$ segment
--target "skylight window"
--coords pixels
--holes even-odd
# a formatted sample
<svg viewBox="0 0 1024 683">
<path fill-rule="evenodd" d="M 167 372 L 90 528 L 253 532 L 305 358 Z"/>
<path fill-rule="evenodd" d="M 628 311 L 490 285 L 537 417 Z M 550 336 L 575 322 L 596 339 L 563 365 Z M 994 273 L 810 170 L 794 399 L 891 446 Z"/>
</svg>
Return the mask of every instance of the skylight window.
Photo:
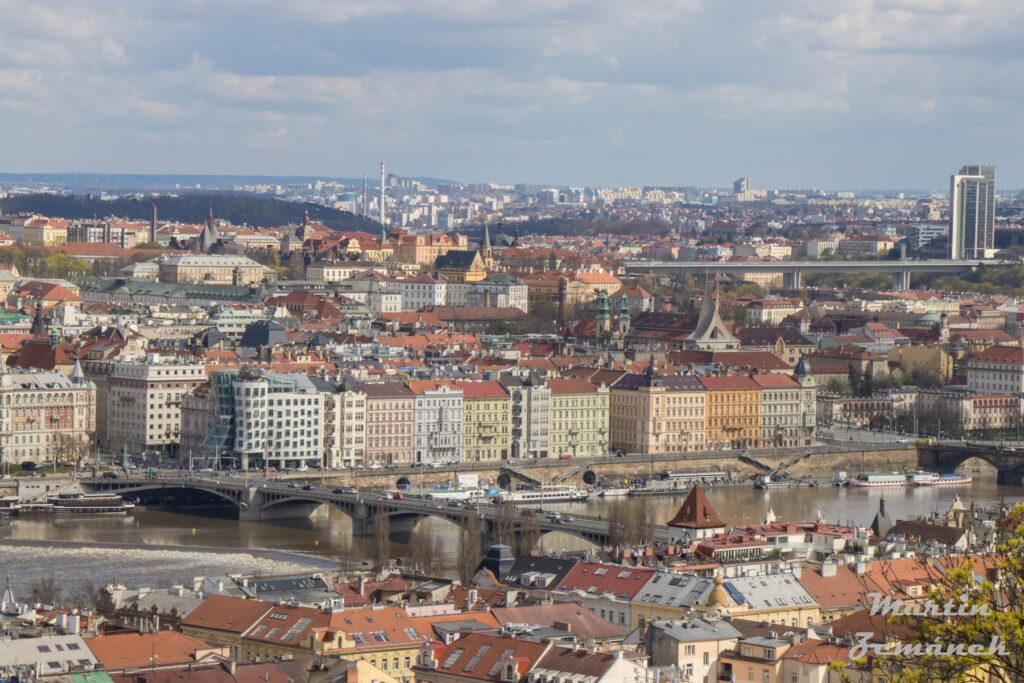
<svg viewBox="0 0 1024 683">
<path fill-rule="evenodd" d="M 459 648 L 451 653 L 443 665 L 443 668 L 450 668 L 458 659 L 463 653 L 465 649 Z"/>
<path fill-rule="evenodd" d="M 491 646 L 484 643 L 469 661 L 464 669 L 464 672 L 469 672 L 473 670 L 475 666 L 479 663 L 481 659 L 489 650 Z"/>
</svg>

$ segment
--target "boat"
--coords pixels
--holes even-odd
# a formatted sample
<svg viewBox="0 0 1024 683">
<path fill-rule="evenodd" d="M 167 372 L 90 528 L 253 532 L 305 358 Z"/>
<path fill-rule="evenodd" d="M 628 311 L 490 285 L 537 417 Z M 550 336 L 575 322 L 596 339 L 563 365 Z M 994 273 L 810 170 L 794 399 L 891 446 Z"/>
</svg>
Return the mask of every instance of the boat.
<svg viewBox="0 0 1024 683">
<path fill-rule="evenodd" d="M 630 492 L 630 488 L 618 487 L 616 488 L 606 488 L 601 490 L 597 495 L 604 497 L 613 497 L 628 496 Z"/>
<path fill-rule="evenodd" d="M 914 486 L 926 486 L 930 485 L 939 478 L 938 474 L 933 472 L 919 471 L 915 471 L 907 473 L 908 484 Z"/>
<path fill-rule="evenodd" d="M 48 503 L 21 503 L 16 509 L 12 511 L 12 514 L 19 517 L 24 516 L 42 516 L 49 515 L 54 513 L 54 506 Z"/>
<path fill-rule="evenodd" d="M 867 473 L 858 475 L 855 479 L 848 480 L 847 485 L 853 487 L 905 487 L 909 485 L 907 475 L 902 473 L 894 472 L 889 473 Z"/>
<path fill-rule="evenodd" d="M 495 500 L 500 503 L 525 504 L 523 505 L 548 502 L 565 502 L 586 501 L 590 495 L 588 491 L 571 486 L 550 486 L 534 490 L 523 490 L 500 493 Z"/>
<path fill-rule="evenodd" d="M 960 475 L 953 473 L 947 474 L 939 474 L 927 482 L 918 484 L 922 486 L 940 486 L 963 485 L 970 485 L 972 482 L 972 477 L 969 475 Z"/>
<path fill-rule="evenodd" d="M 792 486 L 791 482 L 784 480 L 774 480 L 769 476 L 762 476 L 757 479 L 754 484 L 754 488 L 759 489 L 772 489 L 789 488 Z"/>
<path fill-rule="evenodd" d="M 63 493 L 56 496 L 47 497 L 47 504 L 51 505 L 54 513 L 61 514 L 124 514 L 134 509 L 134 504 L 123 500 L 119 495 L 103 493 L 88 494 L 74 493 Z"/>
<path fill-rule="evenodd" d="M 0 496 L 0 515 L 11 514 L 20 507 L 20 498 L 17 496 Z"/>
</svg>

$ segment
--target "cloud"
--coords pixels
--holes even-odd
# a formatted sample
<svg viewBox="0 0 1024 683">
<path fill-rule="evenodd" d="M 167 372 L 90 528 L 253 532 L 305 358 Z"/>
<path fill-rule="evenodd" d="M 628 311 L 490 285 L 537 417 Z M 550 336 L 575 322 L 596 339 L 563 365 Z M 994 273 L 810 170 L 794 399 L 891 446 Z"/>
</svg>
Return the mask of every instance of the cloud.
<svg viewBox="0 0 1024 683">
<path fill-rule="evenodd" d="M 6 157 L 84 170 L 189 171 L 357 175 L 385 155 L 398 172 L 475 180 L 662 183 L 674 179 L 723 184 L 738 174 L 758 176 L 763 184 L 857 186 L 886 184 L 941 186 L 946 169 L 965 163 L 960 155 L 1000 162 L 1000 182 L 1024 182 L 1008 153 L 1019 140 L 1021 33 L 1024 4 L 1009 0 L 732 0 L 726 3 L 680 0 L 623 3 L 619 0 L 334 0 L 193 0 L 155 5 L 119 0 L 91 4 L 0 0 L 0 126 L 23 133 L 12 137 Z M 879 153 L 899 160 L 881 167 L 873 161 Z"/>
</svg>

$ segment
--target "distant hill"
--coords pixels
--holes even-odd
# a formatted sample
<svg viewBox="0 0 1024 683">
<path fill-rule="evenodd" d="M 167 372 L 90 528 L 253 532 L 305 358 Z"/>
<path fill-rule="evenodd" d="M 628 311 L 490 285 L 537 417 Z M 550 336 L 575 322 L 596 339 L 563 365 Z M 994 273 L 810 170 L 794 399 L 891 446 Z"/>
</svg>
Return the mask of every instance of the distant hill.
<svg viewBox="0 0 1024 683">
<path fill-rule="evenodd" d="M 212 206 L 214 217 L 225 219 L 236 225 L 270 227 L 302 222 L 304 212 L 308 210 L 311 219 L 335 230 L 379 232 L 379 223 L 354 214 L 314 204 L 289 202 L 246 195 L 218 194 L 196 194 L 140 200 L 128 198 L 106 201 L 90 196 L 61 196 L 50 194 L 33 194 L 0 199 L 0 213 L 9 214 L 27 212 L 43 214 L 49 217 L 70 219 L 115 216 L 124 218 L 149 220 L 152 204 L 156 203 L 159 220 L 193 223 L 203 222 Z"/>
<path fill-rule="evenodd" d="M 600 218 L 584 218 L 564 218 L 536 220 L 507 224 L 503 227 L 506 233 L 510 233 L 518 227 L 521 234 L 577 236 L 592 236 L 600 234 L 625 235 L 667 235 L 672 229 L 671 225 L 662 221 L 639 220 L 617 221 Z M 482 227 L 468 226 L 462 230 L 470 234 L 482 233 Z M 490 230 L 492 238 L 496 233 L 496 228 L 492 223 Z"/>
</svg>

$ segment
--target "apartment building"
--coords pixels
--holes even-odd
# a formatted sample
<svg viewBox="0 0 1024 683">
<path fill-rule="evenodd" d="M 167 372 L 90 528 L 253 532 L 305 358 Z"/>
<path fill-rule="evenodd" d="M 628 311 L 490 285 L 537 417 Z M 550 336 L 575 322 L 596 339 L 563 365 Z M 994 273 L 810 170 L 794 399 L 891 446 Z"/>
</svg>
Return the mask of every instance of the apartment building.
<svg viewBox="0 0 1024 683">
<path fill-rule="evenodd" d="M 705 430 L 707 447 L 713 449 L 748 448 L 756 446 L 760 442 L 761 430 L 760 418 L 761 400 L 760 386 L 748 376 L 712 376 L 698 378 L 707 391 L 706 406 L 706 425 Z"/>
<path fill-rule="evenodd" d="M 786 375 L 776 374 L 757 374 L 750 377 L 761 389 L 760 419 L 761 423 L 760 446 L 775 448 L 813 445 L 814 440 L 816 417 L 816 389 L 812 377 L 805 375 L 800 382 Z"/>
<path fill-rule="evenodd" d="M 510 457 L 511 439 L 511 403 L 509 395 L 501 383 L 491 380 L 474 382 L 458 382 L 456 386 L 461 390 L 464 396 L 463 429 L 463 451 L 465 460 L 474 462 L 506 460 Z"/>
<path fill-rule="evenodd" d="M 7 462 L 19 463 L 29 461 L 41 464 L 58 460 L 77 460 L 90 450 L 95 429 L 96 409 L 96 386 L 84 378 L 78 365 L 71 378 L 60 372 L 26 371 L 10 371 L 0 357 L 0 425 L 0 437 L 4 446 L 0 456 Z"/>
<path fill-rule="evenodd" d="M 181 404 L 183 395 L 192 391 L 206 380 L 205 366 L 151 353 L 144 361 L 108 361 L 109 369 L 104 431 L 109 449 L 117 453 L 125 449 L 132 454 L 148 450 L 159 450 L 169 453 L 177 452 L 181 434 Z"/>
<path fill-rule="evenodd" d="M 660 376 L 654 373 L 653 363 L 648 373 L 625 375 L 611 386 L 609 400 L 609 422 L 611 447 L 629 452 L 656 453 L 676 453 L 705 449 L 706 393 L 703 383 L 695 376 Z"/>
<path fill-rule="evenodd" d="M 333 401 L 334 415 L 334 428 L 330 433 L 329 441 L 326 440 L 328 432 L 325 431 L 325 445 L 329 466 L 350 468 L 364 464 L 366 449 L 367 396 L 362 384 L 351 378 L 345 378 L 339 385 L 337 390 L 328 400 Z"/>
<path fill-rule="evenodd" d="M 448 280 L 442 276 L 433 274 L 423 274 L 415 277 L 391 280 L 390 286 L 401 294 L 402 306 L 401 310 L 409 312 L 421 310 L 425 306 L 443 306 L 448 305 Z"/>
<path fill-rule="evenodd" d="M 585 380 L 573 379 L 549 379 L 546 383 L 551 393 L 551 457 L 563 458 L 604 456 L 608 454 L 609 444 L 608 420 L 609 416 L 609 388 L 603 384 L 597 386 Z"/>
<path fill-rule="evenodd" d="M 409 382 L 408 386 L 415 396 L 414 403 L 414 448 L 413 459 L 415 463 L 438 463 L 459 462 L 463 459 L 463 444 L 464 396 L 462 391 L 451 383 L 440 380 L 415 380 Z"/>
<path fill-rule="evenodd" d="M 684 680 L 719 682 L 719 660 L 723 653 L 734 649 L 743 634 L 728 621 L 712 615 L 688 615 L 678 620 L 651 620 L 645 633 L 647 651 L 650 655 L 650 665 L 658 667 L 675 666 Z"/>
<path fill-rule="evenodd" d="M 549 458 L 551 419 L 551 393 L 544 380 L 534 374 L 517 375 L 506 373 L 501 376 L 500 381 L 510 395 L 511 413 L 511 445 L 510 458 Z"/>
<path fill-rule="evenodd" d="M 192 283 L 242 286 L 277 281 L 277 272 L 244 256 L 221 254 L 214 255 L 204 254 L 165 254 L 155 260 L 159 268 L 159 278 L 162 283 Z"/>
<path fill-rule="evenodd" d="M 993 346 L 966 360 L 967 374 L 967 386 L 970 390 L 981 393 L 1002 394 L 1015 394 L 1024 393 L 1024 348 L 1017 346 Z"/>
<path fill-rule="evenodd" d="M 415 394 L 404 384 L 393 382 L 375 384 L 371 383 L 365 384 L 363 388 L 367 396 L 366 403 L 366 444 L 365 461 L 369 466 L 408 465 L 413 462 L 415 420 L 414 422 Z"/>
</svg>

